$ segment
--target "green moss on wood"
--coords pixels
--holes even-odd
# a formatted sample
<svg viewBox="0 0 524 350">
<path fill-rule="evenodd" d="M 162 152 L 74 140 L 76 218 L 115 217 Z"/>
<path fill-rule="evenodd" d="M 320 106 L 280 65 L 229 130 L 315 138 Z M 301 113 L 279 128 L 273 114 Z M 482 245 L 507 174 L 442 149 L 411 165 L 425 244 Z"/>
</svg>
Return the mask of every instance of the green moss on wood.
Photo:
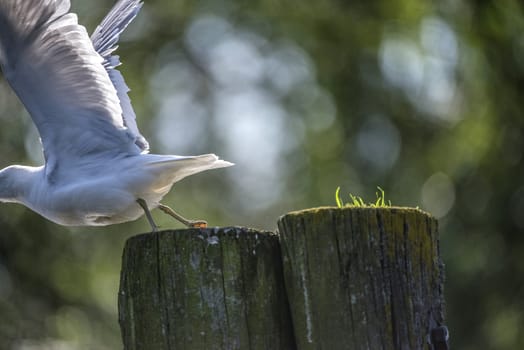
<svg viewBox="0 0 524 350">
<path fill-rule="evenodd" d="M 365 206 L 359 207 L 351 206 L 339 208 L 335 206 L 323 206 L 317 207 L 304 209 L 290 212 L 281 217 L 287 216 L 310 215 L 313 213 L 317 213 L 323 214 L 327 211 L 332 210 L 337 212 L 340 211 L 349 211 L 353 212 L 366 211 L 372 211 L 377 210 L 386 211 L 390 211 L 393 213 L 397 213 L 401 212 L 406 213 L 416 213 L 424 215 L 430 218 L 433 218 L 432 215 L 418 208 L 409 207 L 393 206 L 385 207 Z"/>
</svg>

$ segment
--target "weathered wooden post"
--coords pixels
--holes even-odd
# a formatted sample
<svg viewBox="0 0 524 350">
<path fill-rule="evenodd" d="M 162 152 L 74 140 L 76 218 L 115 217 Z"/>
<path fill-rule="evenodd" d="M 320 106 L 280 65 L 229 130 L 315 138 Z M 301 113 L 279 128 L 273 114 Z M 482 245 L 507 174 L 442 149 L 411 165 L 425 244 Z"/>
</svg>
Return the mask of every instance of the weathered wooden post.
<svg viewBox="0 0 524 350">
<path fill-rule="evenodd" d="M 427 340 L 431 338 L 436 349 L 447 349 L 447 329 L 439 327 L 444 321 L 443 265 L 440 259 L 437 220 L 417 209 L 399 208 L 321 208 L 289 213 L 278 220 L 280 238 L 272 233 L 239 228 L 175 230 L 135 236 L 129 239 L 124 250 L 119 300 L 119 315 L 125 350 L 174 349 L 354 349 L 428 349 Z"/>
<path fill-rule="evenodd" d="M 297 349 L 427 349 L 426 340 L 432 326 L 442 324 L 444 315 L 443 282 L 443 264 L 440 260 L 437 221 L 421 210 L 401 208 L 320 208 L 290 213 L 280 218 L 279 223 L 286 289 L 290 303 Z"/>
<path fill-rule="evenodd" d="M 288 302 L 285 294 L 278 237 L 274 233 L 257 231 L 241 228 L 223 228 L 219 229 L 188 229 L 145 234 L 133 237 L 127 241 L 124 251 L 119 296 L 119 317 L 125 350 L 207 349 L 295 349 Z"/>
</svg>

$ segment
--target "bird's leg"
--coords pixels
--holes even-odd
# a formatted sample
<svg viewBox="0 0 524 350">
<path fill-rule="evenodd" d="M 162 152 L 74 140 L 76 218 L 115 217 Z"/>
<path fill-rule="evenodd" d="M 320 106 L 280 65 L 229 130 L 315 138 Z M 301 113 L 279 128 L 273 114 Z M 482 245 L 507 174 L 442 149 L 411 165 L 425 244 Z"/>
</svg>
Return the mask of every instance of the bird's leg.
<svg viewBox="0 0 524 350">
<path fill-rule="evenodd" d="M 160 204 L 157 207 L 165 213 L 171 216 L 185 225 L 189 227 L 196 228 L 203 228 L 207 227 L 207 222 L 202 220 L 190 220 L 185 218 L 166 205 Z"/>
<path fill-rule="evenodd" d="M 158 231 L 158 227 L 155 223 L 147 206 L 147 203 L 141 198 L 139 198 L 135 201 L 141 206 L 145 213 L 147 219 L 152 228 L 152 232 L 156 232 Z"/>
</svg>

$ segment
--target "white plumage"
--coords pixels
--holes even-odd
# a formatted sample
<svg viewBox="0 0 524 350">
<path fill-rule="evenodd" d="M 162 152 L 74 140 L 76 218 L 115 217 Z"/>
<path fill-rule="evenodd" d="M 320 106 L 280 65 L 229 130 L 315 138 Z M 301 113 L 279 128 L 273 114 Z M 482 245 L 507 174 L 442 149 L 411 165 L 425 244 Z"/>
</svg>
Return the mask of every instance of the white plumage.
<svg viewBox="0 0 524 350">
<path fill-rule="evenodd" d="M 155 231 L 156 227 L 147 209 L 159 206 L 168 213 L 170 209 L 160 204 L 160 200 L 168 193 L 174 183 L 185 177 L 206 170 L 234 165 L 211 154 L 197 156 L 149 155 L 149 145 L 138 129 L 133 109 L 127 93 L 129 89 L 116 67 L 120 64 L 119 57 L 111 54 L 117 47 L 118 37 L 137 14 L 142 5 L 140 0 L 120 0 L 97 28 L 90 39 L 84 27 L 78 24 L 76 15 L 68 12 L 70 7 L 69 0 L 0 0 L 0 63 L 3 74 L 30 114 L 41 136 L 46 164 L 40 167 L 10 166 L 0 171 L 0 201 L 21 203 L 52 221 L 64 225 L 108 225 L 137 219 L 145 212 Z M 202 223 L 181 219 L 187 225 Z"/>
</svg>

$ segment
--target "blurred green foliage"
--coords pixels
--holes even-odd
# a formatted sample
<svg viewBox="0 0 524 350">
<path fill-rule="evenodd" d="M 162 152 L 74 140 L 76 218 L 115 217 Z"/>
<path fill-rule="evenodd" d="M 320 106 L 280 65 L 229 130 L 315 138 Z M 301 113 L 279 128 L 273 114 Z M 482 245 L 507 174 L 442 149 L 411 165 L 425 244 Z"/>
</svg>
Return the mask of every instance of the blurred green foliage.
<svg viewBox="0 0 524 350">
<path fill-rule="evenodd" d="M 244 225 L 273 229 L 278 216 L 290 210 L 333 204 L 333 188 L 341 183 L 343 193 L 357 193 L 368 199 L 379 182 L 396 205 L 419 206 L 439 217 L 443 258 L 446 264 L 447 321 L 454 349 L 524 349 L 524 258 L 524 136 L 524 11 L 520 1 L 377 1 L 371 2 L 242 0 L 148 0 L 136 21 L 128 28 L 118 51 L 141 129 L 157 153 L 194 154 L 213 151 L 238 166 L 190 177 L 177 184 L 166 202 L 185 215 L 207 219 L 212 225 Z M 121 347 L 116 307 L 121 252 L 126 237 L 149 229 L 146 220 L 104 228 L 65 228 L 54 225 L 19 205 L 0 205 L 0 340 L 5 349 L 116 349 Z M 36 133 L 27 114 L 3 79 L 0 84 L 0 167 L 15 163 L 38 164 L 42 158 Z M 112 5 L 111 0 L 73 1 L 73 9 L 90 33 Z M 155 212 L 155 218 L 166 229 L 178 224 Z"/>
</svg>

